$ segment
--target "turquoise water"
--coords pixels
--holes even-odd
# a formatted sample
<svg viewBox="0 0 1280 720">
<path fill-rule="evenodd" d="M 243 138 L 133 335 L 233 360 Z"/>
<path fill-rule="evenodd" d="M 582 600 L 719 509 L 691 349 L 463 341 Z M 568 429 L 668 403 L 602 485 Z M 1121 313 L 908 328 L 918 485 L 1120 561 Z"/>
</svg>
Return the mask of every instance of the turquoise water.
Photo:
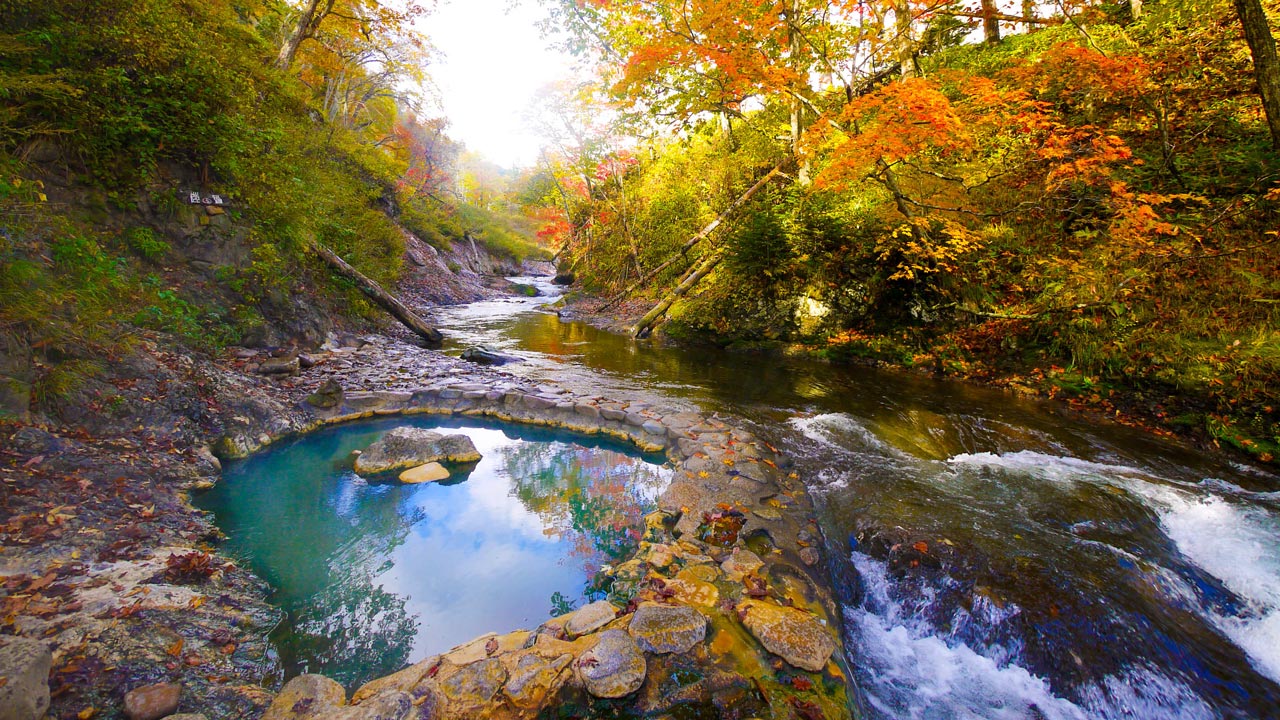
<svg viewBox="0 0 1280 720">
<path fill-rule="evenodd" d="M 474 421 L 465 424 L 424 417 L 366 422 L 330 428 L 272 448 L 246 460 L 228 464 L 219 485 L 195 499 L 198 506 L 213 512 L 228 538 L 223 549 L 247 564 L 275 588 L 271 600 L 288 615 L 274 635 L 286 676 L 319 671 L 352 687 L 488 632 L 530 628 L 595 594 L 589 583 L 599 565 L 629 555 L 637 541 L 642 515 L 650 510 L 672 474 L 659 457 L 640 457 L 615 445 L 532 429 L 506 427 Z M 351 452 L 368 446 L 389 429 L 403 424 L 468 434 L 484 457 L 473 469 L 460 471 L 446 482 L 417 485 L 367 482 L 351 471 Z"/>
</svg>

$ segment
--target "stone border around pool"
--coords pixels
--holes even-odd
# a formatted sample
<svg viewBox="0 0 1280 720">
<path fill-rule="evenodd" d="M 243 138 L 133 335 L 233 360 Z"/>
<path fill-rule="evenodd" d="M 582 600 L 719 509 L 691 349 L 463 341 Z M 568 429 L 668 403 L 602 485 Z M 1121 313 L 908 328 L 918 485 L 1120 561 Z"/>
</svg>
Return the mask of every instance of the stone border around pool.
<svg viewBox="0 0 1280 720">
<path fill-rule="evenodd" d="M 342 392 L 333 387 L 312 396 L 266 432 L 244 428 L 219 440 L 212 452 L 225 459 L 244 457 L 280 440 L 327 426 L 370 417 L 423 414 L 484 418 L 616 438 L 647 452 L 665 451 L 677 472 L 645 524 L 643 540 L 631 560 L 602 570 L 612 578 L 610 596 L 529 630 L 485 636 L 365 685 L 348 700 L 340 684 L 321 676 L 304 675 L 287 682 L 263 720 L 435 720 L 439 718 L 533 718 L 549 708 L 660 717 L 685 704 L 739 717 L 840 718 L 858 715 L 842 647 L 838 606 L 833 597 L 811 499 L 799 479 L 765 442 L 714 417 L 685 412 L 666 413 L 650 405 L 579 396 L 544 385 L 532 393 L 471 382 L 428 387 L 413 391 Z"/>
</svg>

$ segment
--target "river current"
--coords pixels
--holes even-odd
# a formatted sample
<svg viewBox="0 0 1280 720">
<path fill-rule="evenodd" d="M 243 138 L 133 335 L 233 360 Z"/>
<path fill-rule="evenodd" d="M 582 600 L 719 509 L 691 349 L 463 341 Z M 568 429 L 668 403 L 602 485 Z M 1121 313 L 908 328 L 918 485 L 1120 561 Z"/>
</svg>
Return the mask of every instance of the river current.
<svg viewBox="0 0 1280 720">
<path fill-rule="evenodd" d="M 483 344 L 520 359 L 504 368 L 515 375 L 620 399 L 639 399 L 730 415 L 795 459 L 797 470 L 815 496 L 844 610 L 848 651 L 868 717 L 897 719 L 1280 718 L 1280 478 L 1269 471 L 1209 456 L 1122 426 L 1065 414 L 1054 405 L 973 386 L 907 374 L 702 348 L 662 347 L 562 319 L 545 308 L 560 292 L 541 278 L 515 278 L 544 294 L 437 309 L 432 318 L 446 336 L 447 353 Z M 904 565 L 866 543 L 895 533 L 945 559 L 937 565 Z"/>
</svg>

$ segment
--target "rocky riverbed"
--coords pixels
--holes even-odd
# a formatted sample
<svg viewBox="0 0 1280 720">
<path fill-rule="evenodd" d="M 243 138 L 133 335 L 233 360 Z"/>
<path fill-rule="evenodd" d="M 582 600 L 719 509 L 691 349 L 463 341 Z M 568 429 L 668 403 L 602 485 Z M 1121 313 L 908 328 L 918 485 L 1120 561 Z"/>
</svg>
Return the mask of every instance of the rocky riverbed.
<svg viewBox="0 0 1280 720">
<path fill-rule="evenodd" d="M 211 718 L 256 716 L 270 705 L 270 717 L 532 717 L 549 702 L 593 712 L 649 714 L 686 706 L 738 717 L 840 717 L 850 713 L 834 602 L 825 576 L 811 503 L 800 481 L 769 448 L 726 420 L 540 385 L 419 347 L 393 335 L 336 336 L 311 354 L 234 350 L 215 360 L 194 359 L 152 339 L 118 362 L 115 375 L 92 382 L 67 407 L 83 409 L 76 429 L 7 425 L 0 467 L 6 514 L 2 549 L 4 634 L 34 639 L 50 648 L 53 717 L 117 717 L 149 698 L 178 699 L 162 712 L 200 712 Z M 647 522 L 645 540 L 635 558 L 612 569 L 611 599 L 530 629 L 507 629 L 363 687 L 348 702 L 339 688 L 318 678 L 294 680 L 279 698 L 272 693 L 281 677 L 264 636 L 279 619 L 258 580 L 217 551 L 218 531 L 188 503 L 188 493 L 217 481 L 220 457 L 242 456 L 283 437 L 358 417 L 422 412 L 474 415 L 618 437 L 647 450 L 665 450 L 679 473 Z"/>
</svg>

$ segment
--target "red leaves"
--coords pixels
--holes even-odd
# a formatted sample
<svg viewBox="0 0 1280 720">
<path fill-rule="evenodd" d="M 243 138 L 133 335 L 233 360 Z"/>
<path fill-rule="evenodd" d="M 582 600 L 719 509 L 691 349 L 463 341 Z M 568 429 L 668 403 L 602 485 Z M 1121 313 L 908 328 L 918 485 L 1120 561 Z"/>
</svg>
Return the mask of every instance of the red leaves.
<svg viewBox="0 0 1280 720">
<path fill-rule="evenodd" d="M 194 551 L 184 554 L 171 554 L 166 561 L 166 568 L 164 575 L 165 581 L 181 583 L 197 583 L 213 575 L 217 568 L 212 565 L 213 558 L 211 554 L 198 551 Z"/>
</svg>

